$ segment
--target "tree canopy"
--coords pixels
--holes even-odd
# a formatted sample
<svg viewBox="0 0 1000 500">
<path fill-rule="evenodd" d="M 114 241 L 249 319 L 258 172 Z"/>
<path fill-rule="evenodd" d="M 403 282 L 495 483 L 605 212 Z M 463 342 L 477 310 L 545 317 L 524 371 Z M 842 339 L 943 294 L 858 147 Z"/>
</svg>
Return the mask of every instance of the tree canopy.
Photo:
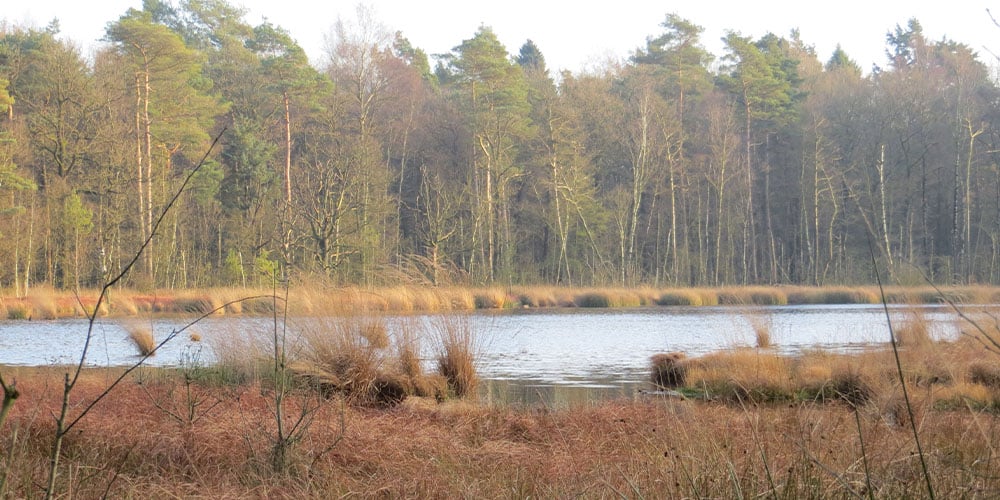
<svg viewBox="0 0 1000 500">
<path fill-rule="evenodd" d="M 772 283 L 831 284 L 870 282 L 869 241 L 877 248 L 877 261 L 897 282 L 1000 283 L 1000 94 L 990 64 L 960 41 L 928 39 L 917 19 L 886 29 L 886 66 L 863 70 L 841 47 L 821 56 L 795 32 L 754 37 L 730 31 L 718 56 L 704 48 L 701 26 L 670 12 L 629 58 L 582 73 L 549 74 L 543 47 L 528 39 L 512 53 L 488 25 L 480 26 L 448 53 L 431 56 L 363 9 L 334 25 L 322 68 L 313 66 L 290 32 L 267 21 L 251 26 L 243 9 L 221 0 L 148 0 L 108 24 L 105 44 L 88 60 L 58 34 L 56 23 L 41 29 L 4 26 L 0 32 L 0 235 L 0 284 L 22 291 L 39 283 L 65 288 L 95 286 L 151 235 L 154 241 L 141 268 L 123 284 L 137 287 L 254 286 L 278 276 L 332 284 L 512 284 L 516 283 L 706 285 Z M 219 144 L 160 232 L 153 234 L 152 221 L 180 180 L 221 132 Z"/>
</svg>

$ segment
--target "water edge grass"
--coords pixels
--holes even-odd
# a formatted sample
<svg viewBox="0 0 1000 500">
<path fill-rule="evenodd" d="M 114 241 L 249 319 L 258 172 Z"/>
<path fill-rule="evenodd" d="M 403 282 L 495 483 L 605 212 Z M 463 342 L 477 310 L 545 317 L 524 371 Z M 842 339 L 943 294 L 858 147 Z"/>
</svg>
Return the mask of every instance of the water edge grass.
<svg viewBox="0 0 1000 500">
<path fill-rule="evenodd" d="M 777 286 L 661 288 L 647 286 L 631 287 L 561 287 L 552 285 L 499 287 L 435 287 L 399 285 L 380 288 L 341 287 L 337 288 L 294 288 L 289 291 L 288 313 L 297 316 L 320 316 L 344 314 L 360 310 L 400 313 L 440 313 L 461 311 L 530 308 L 615 308 L 697 306 L 764 306 L 830 304 L 873 304 L 878 302 L 878 290 L 871 286 L 844 287 Z M 112 291 L 110 298 L 98 314 L 103 317 L 126 317 L 150 314 L 188 316 L 209 313 L 218 314 L 271 315 L 276 307 L 267 298 L 235 299 L 249 297 L 266 297 L 271 291 L 247 289 L 218 288 L 198 290 L 164 290 L 141 292 L 124 289 Z M 97 292 L 82 291 L 77 295 L 70 292 L 43 289 L 34 291 L 27 297 L 0 295 L 7 319 L 46 319 L 83 317 Z M 932 287 L 896 287 L 886 289 L 887 300 L 894 304 L 941 304 L 949 301 L 959 304 L 990 304 L 1000 302 L 1000 288 L 976 286 L 936 289 Z"/>
</svg>

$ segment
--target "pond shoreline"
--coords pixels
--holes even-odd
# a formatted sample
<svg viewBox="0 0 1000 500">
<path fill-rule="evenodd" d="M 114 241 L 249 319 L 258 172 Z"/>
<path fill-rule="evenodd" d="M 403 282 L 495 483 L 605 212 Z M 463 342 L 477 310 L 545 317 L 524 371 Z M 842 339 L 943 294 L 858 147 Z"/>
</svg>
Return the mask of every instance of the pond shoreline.
<svg viewBox="0 0 1000 500">
<path fill-rule="evenodd" d="M 114 290 L 100 303 L 98 317 L 120 318 L 156 316 L 244 315 L 269 316 L 277 312 L 303 316 L 363 313 L 426 313 L 495 310 L 576 308 L 609 309 L 649 307 L 733 305 L 744 306 L 827 304 L 877 304 L 882 302 L 882 294 L 876 286 L 847 287 L 761 286 L 707 288 L 605 287 L 563 287 L 542 285 L 503 287 L 434 287 L 402 286 L 366 289 L 354 287 L 320 289 L 301 287 L 278 291 L 229 288 L 154 291 Z M 39 288 L 31 291 L 25 296 L 0 295 L 0 317 L 12 320 L 44 320 L 87 317 L 97 306 L 99 291 L 82 291 L 78 293 Z M 885 302 L 892 304 L 991 304 L 1000 302 L 1000 288 L 983 286 L 948 287 L 936 289 L 929 286 L 916 287 L 889 287 L 884 290 Z"/>
</svg>

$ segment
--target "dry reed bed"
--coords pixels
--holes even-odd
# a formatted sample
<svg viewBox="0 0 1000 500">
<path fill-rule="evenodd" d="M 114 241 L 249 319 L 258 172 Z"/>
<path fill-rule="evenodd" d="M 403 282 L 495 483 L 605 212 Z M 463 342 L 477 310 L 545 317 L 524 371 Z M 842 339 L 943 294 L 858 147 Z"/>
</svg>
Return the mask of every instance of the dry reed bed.
<svg viewBox="0 0 1000 500">
<path fill-rule="evenodd" d="M 332 400 L 316 414 L 315 426 L 297 449 L 289 473 L 271 473 L 265 460 L 273 427 L 267 398 L 257 384 L 199 387 L 221 402 L 191 425 L 182 425 L 154 406 L 151 399 L 177 397 L 169 388 L 178 382 L 168 374 L 147 375 L 143 385 L 127 383 L 96 408 L 67 439 L 59 489 L 79 497 L 325 498 L 338 497 L 502 498 L 553 497 L 716 497 L 843 497 L 864 495 L 865 475 L 861 454 L 863 437 L 874 496 L 888 498 L 926 496 L 909 429 L 862 410 L 859 430 L 848 404 L 728 405 L 671 399 L 608 402 L 562 410 L 478 406 L 467 402 L 438 403 L 415 398 L 392 410 L 345 407 L 343 417 L 345 432 L 340 443 L 341 406 Z M 936 411 L 922 403 L 917 421 L 938 497 L 992 497 L 1000 494 L 995 459 L 1000 439 L 1000 418 L 967 409 Z M 51 369 L 11 369 L 23 393 L 0 440 L 9 497 L 39 496 L 52 431 L 51 412 L 58 408 L 60 374 Z M 76 395 L 82 401 L 94 396 L 113 373 L 107 370 L 90 370 Z"/>
<path fill-rule="evenodd" d="M 351 287 L 331 289 L 303 287 L 289 290 L 286 310 L 284 292 L 230 288 L 143 293 L 126 290 L 113 291 L 101 308 L 100 315 L 119 317 L 154 314 L 196 315 L 207 314 L 240 314 L 267 315 L 283 309 L 294 315 L 320 315 L 341 314 L 359 310 L 386 312 L 442 312 L 484 309 L 540 308 L 553 307 L 614 308 L 665 306 L 764 305 L 805 304 L 874 304 L 882 301 L 878 289 L 873 287 L 801 287 L 797 286 L 704 288 L 621 288 L 609 287 L 573 288 L 549 286 L 520 286 L 501 288 L 397 286 L 373 289 Z M 37 287 L 25 297 L 0 296 L 0 316 L 10 319 L 51 319 L 69 317 L 82 317 L 95 308 L 97 292 L 83 292 L 79 295 Z M 949 301 L 959 304 L 988 304 L 1000 302 L 1000 287 L 947 287 L 939 291 L 929 287 L 890 288 L 885 291 L 889 303 L 915 304 L 931 304 Z"/>
<path fill-rule="evenodd" d="M 898 422 L 901 417 L 902 389 L 892 350 L 884 345 L 849 354 L 817 350 L 790 357 L 762 348 L 741 348 L 718 352 L 695 358 L 688 358 L 679 353 L 666 353 L 651 358 L 651 381 L 661 387 L 678 389 L 688 396 L 736 404 L 826 402 L 844 402 Z M 946 342 L 931 340 L 923 322 L 915 321 L 897 328 L 897 341 L 904 380 L 911 391 L 911 397 L 924 407 L 942 409 L 969 409 L 1000 413 L 1000 354 L 989 352 L 983 347 L 988 340 L 978 334 L 968 334 L 957 341 Z"/>
</svg>

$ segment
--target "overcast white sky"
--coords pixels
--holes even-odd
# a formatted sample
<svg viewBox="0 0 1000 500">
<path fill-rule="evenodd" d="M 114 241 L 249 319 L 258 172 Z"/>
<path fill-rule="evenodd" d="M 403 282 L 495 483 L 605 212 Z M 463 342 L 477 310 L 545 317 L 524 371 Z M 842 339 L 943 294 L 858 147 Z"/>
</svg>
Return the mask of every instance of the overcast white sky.
<svg viewBox="0 0 1000 500">
<path fill-rule="evenodd" d="M 447 52 L 474 34 L 481 24 L 491 26 L 512 55 L 529 38 L 540 48 L 551 70 L 566 69 L 577 72 L 612 57 L 625 58 L 648 37 L 659 34 L 666 14 L 672 11 L 706 28 L 702 43 L 717 57 L 723 54 L 721 38 L 728 29 L 756 38 L 768 32 L 786 36 L 792 28 L 799 28 L 803 41 L 815 46 L 821 61 L 826 61 L 838 43 L 867 72 L 873 64 L 885 65 L 885 34 L 899 24 L 904 26 L 910 17 L 918 18 L 931 41 L 947 37 L 972 46 L 990 65 L 996 61 L 989 52 L 1000 54 L 1000 31 L 986 14 L 989 7 L 1000 20 L 1000 1 L 958 0 L 943 1 L 851 0 L 813 2 L 798 0 L 658 0 L 619 0 L 595 2 L 589 7 L 582 2 L 542 0 L 514 0 L 482 2 L 463 0 L 373 0 L 364 2 L 374 8 L 376 15 L 388 29 L 401 31 L 416 46 L 431 54 Z M 87 54 L 103 35 L 106 23 L 115 20 L 130 7 L 141 8 L 142 0 L 101 0 L 87 3 L 76 0 L 29 0 L 16 6 L 9 0 L 0 10 L 0 17 L 14 24 L 42 27 L 58 17 L 64 37 L 78 42 Z M 246 7 L 248 24 L 256 25 L 264 18 L 287 29 L 315 62 L 321 61 L 325 37 L 338 17 L 353 19 L 357 2 L 340 0 L 230 0 L 231 4 Z"/>
</svg>

